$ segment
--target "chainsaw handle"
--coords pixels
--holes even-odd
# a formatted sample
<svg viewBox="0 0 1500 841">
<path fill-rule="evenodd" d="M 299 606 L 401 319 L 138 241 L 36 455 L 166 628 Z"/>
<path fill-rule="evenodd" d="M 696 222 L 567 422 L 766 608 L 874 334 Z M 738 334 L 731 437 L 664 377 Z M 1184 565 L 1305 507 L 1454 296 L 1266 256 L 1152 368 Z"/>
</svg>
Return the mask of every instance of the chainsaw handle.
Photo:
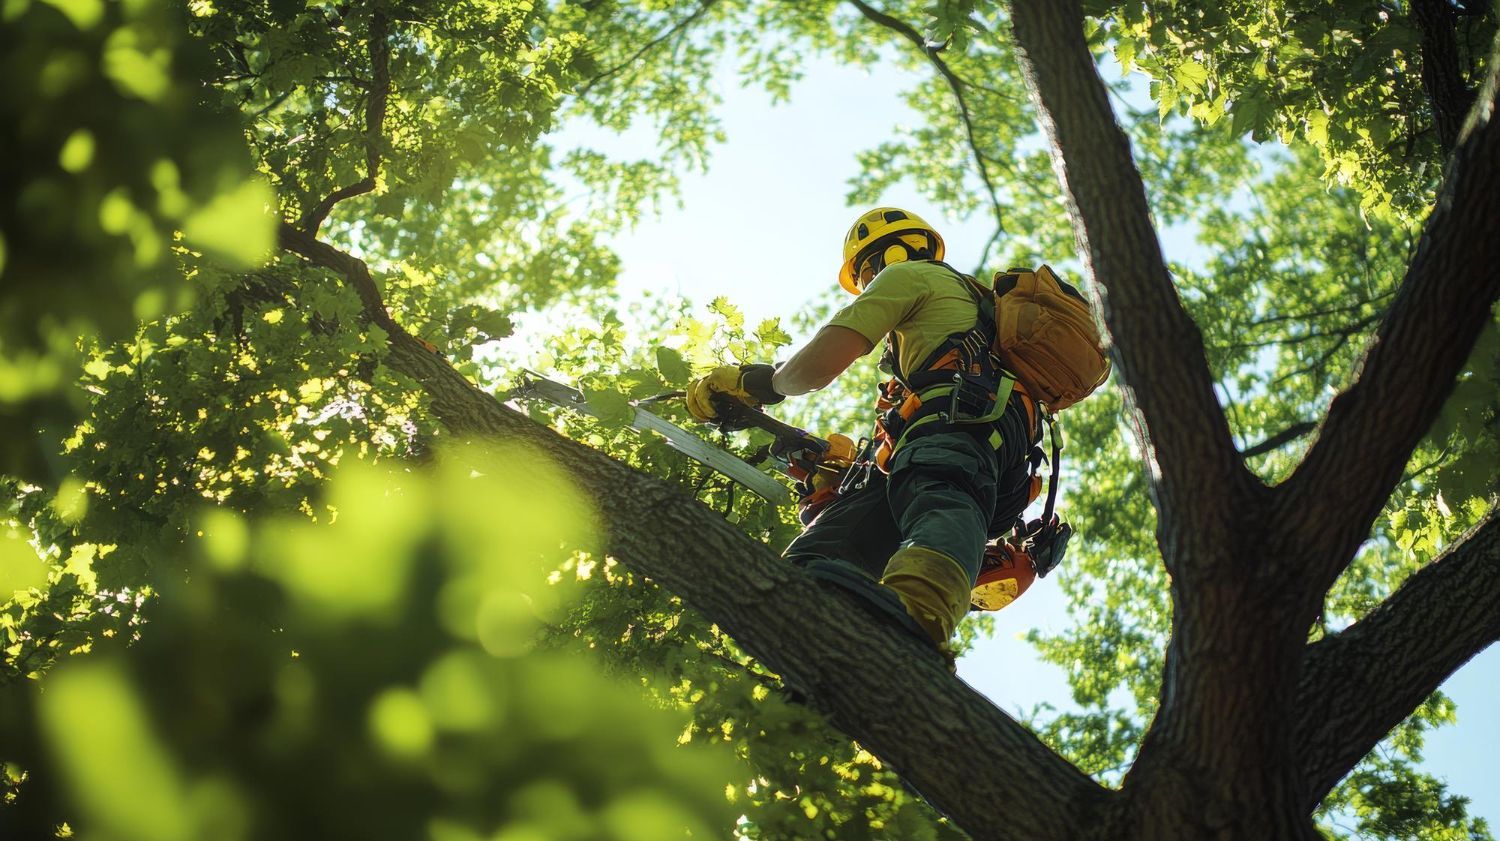
<svg viewBox="0 0 1500 841">
<path fill-rule="evenodd" d="M 710 403 L 714 410 L 714 418 L 710 423 L 715 426 L 722 432 L 733 432 L 757 426 L 753 415 L 761 414 L 760 410 L 751 407 L 726 395 L 715 393 L 710 396 Z"/>
<path fill-rule="evenodd" d="M 749 406 L 725 395 L 715 394 L 710 398 L 719 420 L 717 425 L 722 432 L 732 432 L 754 427 L 765 430 L 775 436 L 776 441 L 772 448 L 773 454 L 780 455 L 801 450 L 811 450 L 820 456 L 831 447 L 827 441 L 769 416 L 764 411 Z"/>
</svg>

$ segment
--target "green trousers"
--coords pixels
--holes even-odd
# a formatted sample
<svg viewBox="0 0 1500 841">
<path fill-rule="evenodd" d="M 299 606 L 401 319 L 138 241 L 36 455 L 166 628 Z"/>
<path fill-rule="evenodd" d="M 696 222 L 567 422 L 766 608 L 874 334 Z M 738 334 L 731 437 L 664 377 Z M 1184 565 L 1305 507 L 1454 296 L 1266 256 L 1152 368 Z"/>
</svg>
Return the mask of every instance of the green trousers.
<svg viewBox="0 0 1500 841">
<path fill-rule="evenodd" d="M 784 558 L 801 565 L 818 558 L 848 561 L 878 580 L 890 556 L 903 546 L 918 546 L 938 551 L 958 561 L 968 574 L 971 584 L 977 578 L 996 503 L 997 453 L 979 436 L 963 432 L 931 434 L 906 443 L 892 457 L 889 476 L 873 470 L 868 484 L 838 497 L 785 549 Z"/>
</svg>

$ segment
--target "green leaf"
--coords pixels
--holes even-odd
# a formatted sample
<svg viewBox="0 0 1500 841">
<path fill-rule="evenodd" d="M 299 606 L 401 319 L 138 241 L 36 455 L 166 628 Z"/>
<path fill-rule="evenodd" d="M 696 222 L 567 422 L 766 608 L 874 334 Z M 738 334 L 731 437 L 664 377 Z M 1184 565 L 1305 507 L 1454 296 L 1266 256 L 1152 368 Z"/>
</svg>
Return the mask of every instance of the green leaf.
<svg viewBox="0 0 1500 841">
<path fill-rule="evenodd" d="M 662 346 L 658 346 L 655 351 L 657 369 L 664 381 L 668 384 L 674 386 L 685 385 L 690 379 L 692 374 L 691 368 L 678 351 L 672 348 Z"/>
<path fill-rule="evenodd" d="M 1154 92 L 1157 97 L 1158 109 L 1158 115 L 1160 119 L 1165 119 L 1176 106 L 1179 96 L 1178 89 L 1163 82 L 1161 83 L 1153 83 Z"/>
<path fill-rule="evenodd" d="M 1328 129 L 1329 121 L 1328 115 L 1320 109 L 1316 109 L 1308 113 L 1306 120 L 1306 137 L 1309 142 L 1317 146 L 1323 146 L 1327 144 L 1329 139 Z"/>
<path fill-rule="evenodd" d="M 1263 138 L 1265 132 L 1274 116 L 1274 108 L 1259 92 L 1249 94 L 1234 102 L 1231 112 L 1231 133 L 1239 137 L 1249 130 L 1258 140 Z"/>
<path fill-rule="evenodd" d="M 84 366 L 85 373 L 97 379 L 102 380 L 107 378 L 114 368 L 103 358 L 95 357 L 87 362 Z"/>
<path fill-rule="evenodd" d="M 730 302 L 727 297 L 719 296 L 711 301 L 709 305 L 710 310 L 723 317 L 729 326 L 734 329 L 743 328 L 744 318 L 742 311 L 735 305 Z"/>
<path fill-rule="evenodd" d="M 762 342 L 777 348 L 791 343 L 791 336 L 781 327 L 779 318 L 766 318 L 756 327 L 755 336 Z"/>
<path fill-rule="evenodd" d="M 1126 38 L 1121 38 L 1115 48 L 1114 55 L 1121 68 L 1123 74 L 1130 74 L 1135 68 L 1136 45 L 1133 40 Z"/>
<path fill-rule="evenodd" d="M 634 417 L 634 409 L 625 395 L 612 389 L 585 387 L 583 391 L 590 410 L 609 426 L 616 427 L 626 426 Z"/>
<path fill-rule="evenodd" d="M 508 315 L 494 310 L 483 310 L 474 317 L 472 321 L 473 325 L 490 340 L 498 340 L 511 335 L 514 331 L 514 323 Z"/>
<path fill-rule="evenodd" d="M 1178 65 L 1173 72 L 1173 77 L 1182 87 L 1195 94 L 1203 93 L 1209 76 L 1208 69 L 1198 62 L 1190 60 Z"/>
</svg>

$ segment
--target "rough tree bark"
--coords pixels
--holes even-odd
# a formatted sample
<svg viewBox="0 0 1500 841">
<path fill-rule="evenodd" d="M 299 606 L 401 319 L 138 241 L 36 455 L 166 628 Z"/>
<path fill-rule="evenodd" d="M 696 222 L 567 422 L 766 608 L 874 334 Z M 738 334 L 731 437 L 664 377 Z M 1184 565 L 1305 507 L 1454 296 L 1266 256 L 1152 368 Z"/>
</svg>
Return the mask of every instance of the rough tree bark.
<svg viewBox="0 0 1500 841">
<path fill-rule="evenodd" d="M 1474 92 L 1468 89 L 1462 74 L 1456 35 L 1457 12 L 1447 0 L 1411 0 L 1408 15 L 1422 35 L 1421 78 L 1432 112 L 1440 143 L 1444 151 L 1450 151 L 1458 138 L 1466 115 L 1474 99 Z"/>
<path fill-rule="evenodd" d="M 1447 677 L 1500 636 L 1500 516 L 1494 511 L 1439 558 L 1409 578 L 1397 592 L 1359 622 L 1306 648 L 1302 666 L 1295 723 L 1305 787 L 1305 806 L 1310 810 L 1394 726 L 1431 695 Z"/>
<path fill-rule="evenodd" d="M 1160 712 L 1121 791 L 1097 785 L 948 671 L 929 649 L 863 610 L 851 596 L 818 584 L 681 492 L 550 431 L 503 406 L 410 336 L 389 314 L 365 263 L 315 238 L 319 222 L 357 183 L 318 203 L 301 225 L 282 224 L 281 247 L 341 276 L 360 296 L 366 316 L 390 335 L 386 363 L 425 389 L 433 411 L 454 438 L 499 439 L 535 447 L 560 463 L 597 505 L 611 555 L 678 594 L 830 715 L 834 723 L 897 769 L 975 839 L 1188 838 L 1314 838 L 1309 812 L 1333 783 L 1452 671 L 1500 635 L 1500 542 L 1493 517 L 1413 579 L 1365 621 L 1312 646 L 1305 645 L 1310 609 L 1354 551 L 1376 512 L 1364 503 L 1344 513 L 1316 507 L 1333 473 L 1369 450 L 1373 433 L 1381 455 L 1368 477 L 1378 485 L 1406 457 L 1447 393 L 1497 290 L 1496 272 L 1472 274 L 1477 258 L 1496 266 L 1495 145 L 1493 77 L 1457 150 L 1442 204 L 1358 381 L 1338 402 L 1298 480 L 1268 489 L 1243 467 L 1214 394 L 1198 331 L 1180 304 L 1165 267 L 1140 181 L 1089 54 L 1077 0 L 1015 0 L 1014 26 L 1042 112 L 1142 445 L 1160 518 L 1159 543 L 1173 582 L 1174 622 Z M 1271 514 L 1296 504 L 1339 519 L 1339 536 L 1307 548 L 1299 531 L 1268 541 L 1263 525 Z M 1393 431 L 1370 431 L 1368 415 L 1392 386 L 1410 390 Z M 1014 801 L 1018 784 L 1029 794 L 1029 808 L 996 809 Z M 1414 383 L 1397 362 L 1401 352 L 1420 375 Z M 369 178 L 376 176 L 379 154 L 370 153 Z M 1373 668 L 1385 656 L 1404 668 Z M 1467 287 L 1451 278 L 1469 268 Z"/>
<path fill-rule="evenodd" d="M 1500 134 L 1489 120 L 1495 96 L 1493 80 L 1457 146 L 1444 189 L 1404 283 L 1368 351 L 1356 383 L 1335 400 L 1322 433 L 1292 481 L 1266 488 L 1236 458 L 1195 328 L 1181 307 L 1163 263 L 1143 187 L 1086 43 L 1078 0 L 1014 0 L 1013 25 L 1104 319 L 1147 465 L 1159 518 L 1158 541 L 1172 584 L 1174 614 L 1159 711 L 1121 793 L 1118 835 L 1157 838 L 1317 838 L 1307 814 L 1329 787 L 1437 684 L 1371 674 L 1355 654 L 1382 630 L 1417 624 L 1372 616 L 1368 627 L 1306 655 L 1311 682 L 1301 683 L 1307 630 L 1334 578 L 1347 566 L 1453 384 L 1500 290 L 1497 194 L 1493 186 Z M 1358 718 L 1366 725 L 1351 732 L 1316 731 L 1338 745 L 1319 750 L 1294 742 L 1300 687 L 1327 687 L 1325 669 L 1359 675 L 1395 699 Z M 1470 614 L 1467 654 L 1440 660 L 1447 674 L 1494 638 L 1494 628 Z M 1392 614 L 1409 614 L 1422 597 L 1401 597 L 1386 606 Z M 1348 662 L 1324 654 L 1351 651 Z M 1488 542 L 1470 550 L 1484 557 Z M 1286 523 L 1268 534 L 1265 523 Z"/>
</svg>

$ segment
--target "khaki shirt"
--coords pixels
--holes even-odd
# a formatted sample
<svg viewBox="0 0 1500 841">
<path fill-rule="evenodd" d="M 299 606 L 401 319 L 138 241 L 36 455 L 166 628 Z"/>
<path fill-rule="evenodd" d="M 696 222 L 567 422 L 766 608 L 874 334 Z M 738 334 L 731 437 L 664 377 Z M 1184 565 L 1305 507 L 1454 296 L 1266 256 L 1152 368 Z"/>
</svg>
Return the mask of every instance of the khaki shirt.
<svg viewBox="0 0 1500 841">
<path fill-rule="evenodd" d="M 975 325 L 978 315 L 976 304 L 965 283 L 949 270 L 932 262 L 901 262 L 887 267 L 863 290 L 856 300 L 835 314 L 829 323 L 854 330 L 874 344 L 894 332 L 899 355 L 897 362 L 902 375 L 915 371 L 949 335 L 967 331 Z"/>
</svg>

